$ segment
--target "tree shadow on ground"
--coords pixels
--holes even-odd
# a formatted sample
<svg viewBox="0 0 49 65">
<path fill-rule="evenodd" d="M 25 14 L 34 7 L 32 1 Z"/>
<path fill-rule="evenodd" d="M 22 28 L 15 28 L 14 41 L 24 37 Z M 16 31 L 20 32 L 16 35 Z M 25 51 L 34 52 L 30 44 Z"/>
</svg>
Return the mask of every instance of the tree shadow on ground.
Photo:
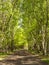
<svg viewBox="0 0 49 65">
<path fill-rule="evenodd" d="M 46 63 L 41 61 L 39 57 L 37 56 L 31 55 L 27 52 L 23 50 L 24 51 L 19 51 L 12 55 L 8 57 L 2 61 L 0 61 L 0 65 L 49 65 L 49 64 Z"/>
</svg>

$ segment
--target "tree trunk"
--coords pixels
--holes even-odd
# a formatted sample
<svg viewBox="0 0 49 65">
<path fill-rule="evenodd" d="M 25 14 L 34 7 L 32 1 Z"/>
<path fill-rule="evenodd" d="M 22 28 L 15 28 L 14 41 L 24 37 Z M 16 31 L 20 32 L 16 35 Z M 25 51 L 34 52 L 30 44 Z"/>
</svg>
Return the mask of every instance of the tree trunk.
<svg viewBox="0 0 49 65">
<path fill-rule="evenodd" d="M 42 40 L 43 52 L 44 55 L 47 55 L 47 34 L 48 22 L 48 0 L 46 0 L 46 23 L 42 28 L 42 36 L 43 40 Z"/>
</svg>

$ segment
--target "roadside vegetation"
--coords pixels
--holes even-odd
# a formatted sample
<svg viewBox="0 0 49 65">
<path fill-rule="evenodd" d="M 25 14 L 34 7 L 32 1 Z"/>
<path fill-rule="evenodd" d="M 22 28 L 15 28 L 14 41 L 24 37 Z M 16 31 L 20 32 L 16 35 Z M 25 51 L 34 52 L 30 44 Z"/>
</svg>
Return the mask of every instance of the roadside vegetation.
<svg viewBox="0 0 49 65">
<path fill-rule="evenodd" d="M 43 59 L 42 60 L 49 63 L 49 55 L 48 57 L 49 53 L 49 0 L 0 0 L 0 57 L 5 57 L 9 54 L 11 54 L 17 50 L 18 48 L 18 50 L 23 49 L 27 50 L 31 53 L 35 55 L 35 54 L 37 55 L 44 56 L 44 58 L 42 57 Z M 46 59 L 45 57 L 46 55 Z"/>
</svg>

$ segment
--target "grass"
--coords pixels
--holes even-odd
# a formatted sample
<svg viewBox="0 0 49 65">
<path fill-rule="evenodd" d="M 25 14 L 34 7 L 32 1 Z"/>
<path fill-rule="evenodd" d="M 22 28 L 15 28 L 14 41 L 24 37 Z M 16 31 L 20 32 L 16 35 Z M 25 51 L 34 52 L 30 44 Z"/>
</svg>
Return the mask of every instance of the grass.
<svg viewBox="0 0 49 65">
<path fill-rule="evenodd" d="M 49 55 L 47 56 L 42 56 L 42 53 L 39 53 L 39 54 L 35 52 L 32 52 L 32 54 L 37 55 L 39 55 L 39 59 L 40 57 L 42 61 L 48 63 L 49 65 Z"/>
<path fill-rule="evenodd" d="M 5 53 L 0 53 L 0 58 L 3 58 L 7 56 L 9 54 Z"/>
<path fill-rule="evenodd" d="M 14 52 L 8 51 L 10 52 L 7 52 L 3 53 L 5 52 L 0 52 L 0 58 L 2 58 L 12 54 Z"/>
<path fill-rule="evenodd" d="M 40 53 L 42 52 L 38 53 L 34 51 L 30 50 L 31 53 L 35 55 L 37 55 L 39 56 L 39 59 L 40 57 L 42 61 L 45 62 L 49 64 L 49 55 L 47 56 L 42 56 L 42 53 Z"/>
<path fill-rule="evenodd" d="M 14 53 L 12 52 L 5 53 L 3 52 L 1 53 L 0 54 L 0 60 L 2 60 L 10 54 Z"/>
<path fill-rule="evenodd" d="M 43 59 L 44 62 L 49 63 L 49 60 L 47 59 Z"/>
<path fill-rule="evenodd" d="M 49 63 L 49 56 L 45 57 L 43 56 L 41 60 L 47 63 Z"/>
<path fill-rule="evenodd" d="M 2 60 L 8 55 L 6 53 L 0 53 L 0 60 Z"/>
</svg>

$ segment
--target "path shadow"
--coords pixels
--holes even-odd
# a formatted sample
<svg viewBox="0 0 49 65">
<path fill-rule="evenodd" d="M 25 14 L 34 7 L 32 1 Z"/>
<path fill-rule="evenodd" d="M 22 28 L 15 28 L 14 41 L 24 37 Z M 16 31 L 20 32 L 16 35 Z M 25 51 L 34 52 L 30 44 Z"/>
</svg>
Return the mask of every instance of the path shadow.
<svg viewBox="0 0 49 65">
<path fill-rule="evenodd" d="M 32 57 L 33 58 L 29 57 L 25 58 L 27 57 L 21 59 L 20 57 L 20 59 L 12 60 L 6 60 L 0 61 L 0 65 L 49 65 L 44 63 L 46 62 L 41 62 L 40 60 L 36 58 L 36 59 Z"/>
<path fill-rule="evenodd" d="M 32 55 L 26 50 L 22 50 L 24 49 L 20 50 L 17 50 L 14 54 L 14 55 L 25 56 Z"/>
<path fill-rule="evenodd" d="M 46 63 L 41 61 L 39 57 L 37 56 L 31 55 L 27 52 L 23 50 L 24 51 L 18 51 L 18 54 L 17 52 L 14 54 L 1 61 L 0 60 L 0 65 L 49 65 L 49 64 Z"/>
</svg>

